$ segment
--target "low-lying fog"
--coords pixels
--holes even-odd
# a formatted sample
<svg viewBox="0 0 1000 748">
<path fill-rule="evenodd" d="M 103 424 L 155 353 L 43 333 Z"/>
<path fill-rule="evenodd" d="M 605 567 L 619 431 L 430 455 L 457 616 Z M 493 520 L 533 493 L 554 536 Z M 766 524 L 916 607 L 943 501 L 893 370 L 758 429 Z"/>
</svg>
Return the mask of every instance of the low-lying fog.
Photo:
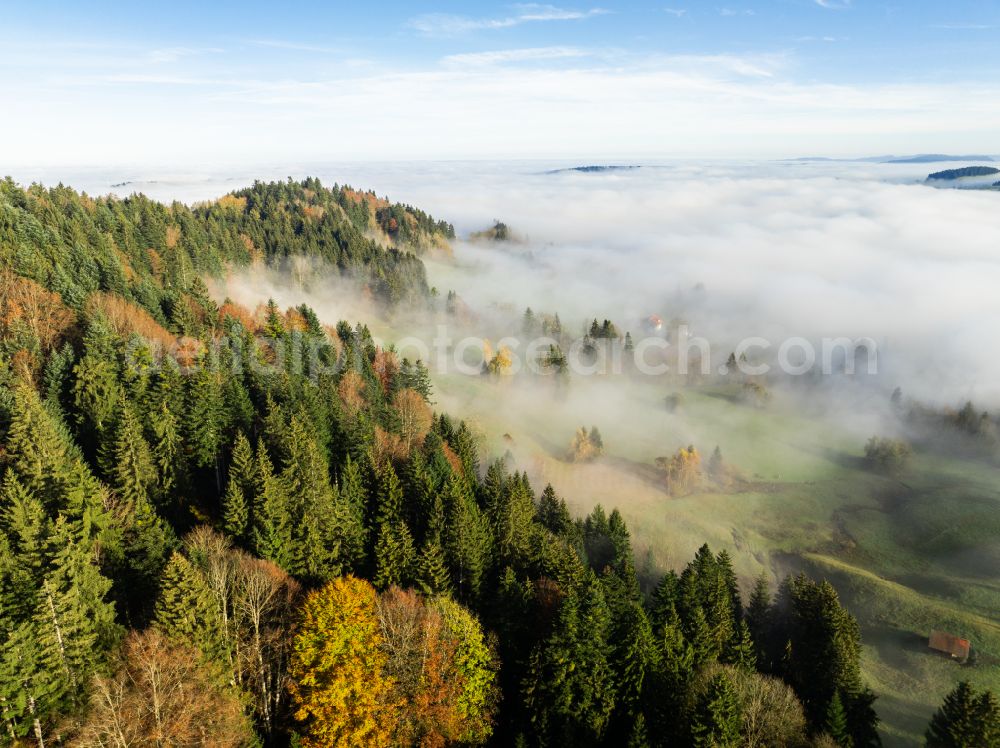
<svg viewBox="0 0 1000 748">
<path fill-rule="evenodd" d="M 482 310 L 497 304 L 559 313 L 567 330 L 576 333 L 584 318 L 609 318 L 637 336 L 641 319 L 651 314 L 685 318 L 693 333 L 728 347 L 745 336 L 762 336 L 777 346 L 789 336 L 871 338 L 879 344 L 880 380 L 887 386 L 900 385 L 908 395 L 946 405 L 970 398 L 989 406 L 1000 402 L 1000 348 L 994 338 L 1000 327 L 1000 192 L 936 189 L 921 182 L 941 165 L 811 161 L 807 162 L 680 162 L 647 164 L 638 169 L 586 173 L 554 170 L 574 163 L 407 163 L 250 169 L 243 175 L 220 175 L 119 172 L 58 175 L 59 180 L 92 193 L 142 191 L 158 199 L 203 200 L 241 186 L 253 180 L 317 174 L 324 180 L 373 189 L 453 222 L 460 237 L 502 219 L 522 241 L 515 243 L 457 243 L 453 262 L 428 259 L 429 280 L 443 293 L 454 288 L 471 307 Z M 322 300 L 325 317 L 353 316 L 358 309 L 339 291 Z M 47 174 L 26 174 L 15 178 L 58 181 Z"/>
</svg>

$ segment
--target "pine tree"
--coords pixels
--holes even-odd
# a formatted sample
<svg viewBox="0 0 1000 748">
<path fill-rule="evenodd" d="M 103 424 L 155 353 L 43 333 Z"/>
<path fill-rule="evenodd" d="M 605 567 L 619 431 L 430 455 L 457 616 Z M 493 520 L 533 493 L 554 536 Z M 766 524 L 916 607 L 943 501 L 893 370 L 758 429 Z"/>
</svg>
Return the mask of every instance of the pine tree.
<svg viewBox="0 0 1000 748">
<path fill-rule="evenodd" d="M 527 336 L 534 335 L 537 327 L 537 321 L 534 313 L 530 307 L 526 307 L 522 320 L 522 332 Z"/>
<path fill-rule="evenodd" d="M 123 398 L 119 405 L 117 417 L 112 432 L 112 439 L 106 450 L 108 464 L 107 471 L 113 487 L 128 506 L 135 506 L 149 500 L 151 488 L 155 486 L 157 477 L 152 455 L 148 445 L 142 435 L 140 425 L 131 406 Z"/>
<path fill-rule="evenodd" d="M 360 568 L 364 566 L 366 550 L 369 546 L 369 530 L 365 521 L 368 502 L 368 493 L 364 483 L 359 465 L 348 455 L 342 469 L 338 486 L 338 493 L 352 515 L 354 524 L 358 529 L 360 534 L 358 538 L 360 545 L 353 560 L 355 567 Z"/>
<path fill-rule="evenodd" d="M 122 600 L 135 624 L 145 621 L 150 614 L 161 574 L 177 544 L 177 539 L 171 527 L 157 513 L 149 501 L 142 499 L 132 506 L 131 510 L 122 527 L 122 554 L 120 559 L 116 559 L 115 578 L 119 583 L 116 587 L 116 596 Z"/>
<path fill-rule="evenodd" d="M 375 572 L 373 583 L 377 589 L 382 590 L 394 585 L 401 586 L 409 582 L 412 576 L 415 559 L 415 552 L 412 537 L 406 525 L 400 521 L 394 523 L 386 521 L 379 524 L 374 552 Z"/>
<path fill-rule="evenodd" d="M 550 636 L 535 647 L 531 654 L 522 687 L 525 709 L 537 742 L 543 744 L 565 745 L 598 743 L 603 737 L 614 706 L 614 690 L 613 679 L 607 659 L 608 611 L 600 591 L 600 586 L 591 573 L 579 592 L 571 591 L 563 598 Z"/>
<path fill-rule="evenodd" d="M 114 353 L 98 354 L 93 352 L 88 344 L 87 351 L 74 368 L 73 404 L 79 426 L 87 444 L 94 450 L 105 436 L 105 431 L 113 424 L 115 411 L 121 396 L 121 389 L 118 381 L 119 373 Z"/>
<path fill-rule="evenodd" d="M 1000 745 L 1000 708 L 995 697 L 988 690 L 980 694 L 966 681 L 962 681 L 946 696 L 941 706 L 934 714 L 926 733 L 926 748 L 971 748 L 975 747 L 994 748 Z"/>
<path fill-rule="evenodd" d="M 196 371 L 186 378 L 186 403 L 184 423 L 185 441 L 190 451 L 194 467 L 204 469 L 212 469 L 217 490 L 221 491 L 221 477 L 218 472 L 218 459 L 223 436 L 223 422 L 224 418 L 221 379 L 218 372 L 213 369 L 207 356 L 203 356 L 196 364 Z"/>
<path fill-rule="evenodd" d="M 268 300 L 265 311 L 265 319 L 264 334 L 268 337 L 276 340 L 280 340 L 284 336 L 285 332 L 284 318 L 273 298 Z"/>
<path fill-rule="evenodd" d="M 771 629 L 771 596 L 768 576 L 766 572 L 762 572 L 755 581 L 746 612 L 746 621 L 749 627 L 751 636 L 755 644 L 756 660 L 765 672 L 769 672 L 772 666 L 769 649 L 769 633 Z"/>
<path fill-rule="evenodd" d="M 648 676 L 658 665 L 659 654 L 650 624 L 641 606 L 636 602 L 626 607 L 623 619 L 615 622 L 614 633 L 611 638 L 614 648 L 613 662 L 616 673 L 616 709 L 623 724 L 633 724 L 642 717 L 642 702 Z"/>
<path fill-rule="evenodd" d="M 453 582 L 460 600 L 467 602 L 476 600 L 479 595 L 488 552 L 488 538 L 478 506 L 461 477 L 454 476 L 449 480 L 443 499 L 446 520 L 443 541 L 444 548 Z"/>
<path fill-rule="evenodd" d="M 286 498 L 282 484 L 274 474 L 272 463 L 263 442 L 259 441 L 257 445 L 254 474 L 256 478 L 256 485 L 251 513 L 253 518 L 252 537 L 253 550 L 258 555 L 277 564 L 281 567 L 287 569 L 290 561 L 290 519 Z"/>
<path fill-rule="evenodd" d="M 6 443 L 6 462 L 23 487 L 38 499 L 51 511 L 62 504 L 65 499 L 65 484 L 69 477 L 71 460 L 69 445 L 57 425 L 55 419 L 42 404 L 34 388 L 24 385 L 16 388 L 14 392 L 13 405 Z"/>
<path fill-rule="evenodd" d="M 159 478 L 157 489 L 159 505 L 165 505 L 169 497 L 175 499 L 187 489 L 188 477 L 187 462 L 178 419 L 165 400 L 160 406 L 153 423 L 154 439 L 152 453 Z"/>
<path fill-rule="evenodd" d="M 572 529 L 572 519 L 564 500 L 557 496 L 551 484 L 547 484 L 542 493 L 536 513 L 536 520 L 553 533 L 560 536 L 567 534 Z"/>
<path fill-rule="evenodd" d="M 283 440 L 285 457 L 281 478 L 288 503 L 291 539 L 288 571 L 317 581 L 325 581 L 348 570 L 360 537 L 361 529 L 346 503 L 341 502 L 330 484 L 327 463 L 314 439 L 308 434 L 303 417 L 296 416 L 291 419 Z"/>
<path fill-rule="evenodd" d="M 426 542 L 417 559 L 416 581 L 419 588 L 426 595 L 450 595 L 452 589 L 445 556 L 438 540 L 433 538 Z"/>
<path fill-rule="evenodd" d="M 37 746 L 43 746 L 49 723 L 67 700 L 67 683 L 64 672 L 59 666 L 54 652 L 39 637 L 36 624 L 30 620 L 13 626 L 0 642 L 0 702 L 3 706 L 2 716 L 7 725 L 7 732 L 15 737 L 32 736 Z"/>
<path fill-rule="evenodd" d="M 248 503 L 239 482 L 230 479 L 223 497 L 223 530 L 237 542 L 241 543 L 245 542 L 249 521 L 249 512 Z"/>
<path fill-rule="evenodd" d="M 691 722 L 692 745 L 698 748 L 734 748 L 739 745 L 740 729 L 742 722 L 737 694 L 729 678 L 724 672 L 720 672 L 709 680 L 704 692 L 697 700 Z"/>
<path fill-rule="evenodd" d="M 532 527 L 535 511 L 533 498 L 520 479 L 516 475 L 510 480 L 504 481 L 497 497 L 490 492 L 486 509 L 485 519 L 491 531 L 494 563 L 503 566 L 520 562 L 529 557 L 532 537 Z"/>
<path fill-rule="evenodd" d="M 745 620 L 740 620 L 732 639 L 728 644 L 724 654 L 723 660 L 747 672 L 755 672 L 757 661 L 755 645 L 751 636 L 749 626 Z"/>
<path fill-rule="evenodd" d="M 650 678 L 649 696 L 646 700 L 645 709 L 650 718 L 650 727 L 655 743 L 680 744 L 687 742 L 686 725 L 688 720 L 686 700 L 690 692 L 695 670 L 694 652 L 685 640 L 678 625 L 669 624 L 664 626 L 658 640 L 658 655 L 654 661 L 656 666 L 651 669 Z"/>
<path fill-rule="evenodd" d="M 716 642 L 702 609 L 698 607 L 693 611 L 685 633 L 685 638 L 690 642 L 695 663 L 700 666 L 714 660 L 718 654 Z"/>
<path fill-rule="evenodd" d="M 835 692 L 827 707 L 824 730 L 836 743 L 841 748 L 853 748 L 853 742 L 849 730 L 846 712 L 839 694 Z"/>
<path fill-rule="evenodd" d="M 25 691 L 14 696 L 15 711 L 22 710 L 21 720 L 32 722 L 39 740 L 46 717 L 60 709 L 80 706 L 83 692 L 96 670 L 103 665 L 105 653 L 115 644 L 120 634 L 113 605 L 106 600 L 111 584 L 94 565 L 91 549 L 75 540 L 67 524 L 61 520 L 56 523 L 51 536 L 51 562 L 34 596 L 34 608 L 30 618 L 22 621 L 3 650 L 4 661 L 0 666 L 0 690 L 7 691 L 11 685 L 20 685 Z M 35 702 L 25 704 L 24 697 Z"/>
<path fill-rule="evenodd" d="M 23 619 L 30 610 L 33 599 L 47 565 L 50 525 L 41 502 L 24 489 L 12 471 L 6 474 L 0 494 L 0 532 L 6 550 L 4 563 L 0 567 L 0 588 L 3 594 L 0 610 L 16 619 Z"/>
<path fill-rule="evenodd" d="M 200 571 L 181 553 L 173 552 L 162 576 L 160 590 L 155 609 L 155 623 L 170 638 L 197 648 L 207 657 L 214 660 L 222 656 L 222 639 L 219 628 L 219 609 L 208 583 Z"/>
<path fill-rule="evenodd" d="M 253 524 L 250 509 L 254 502 L 256 481 L 253 451 L 248 441 L 241 431 L 237 433 L 232 451 L 226 492 L 223 498 L 223 526 L 227 534 L 240 543 L 245 544 L 249 542 L 249 531 Z"/>
</svg>

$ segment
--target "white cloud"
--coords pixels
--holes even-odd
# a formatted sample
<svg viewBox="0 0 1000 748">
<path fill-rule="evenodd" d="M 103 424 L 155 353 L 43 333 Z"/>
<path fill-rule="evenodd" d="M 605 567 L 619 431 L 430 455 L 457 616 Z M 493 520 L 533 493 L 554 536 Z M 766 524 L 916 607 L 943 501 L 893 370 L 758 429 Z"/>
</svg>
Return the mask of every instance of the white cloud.
<svg viewBox="0 0 1000 748">
<path fill-rule="evenodd" d="M 380 62 L 275 75 L 258 66 L 234 67 L 228 56 L 193 58 L 165 72 L 139 51 L 127 55 L 89 48 L 55 50 L 26 44 L 0 53 L 17 56 L 22 75 L 0 76 L 0 100 L 19 101 L 33 117 L 7 118 L 0 127 L 0 162 L 15 164 L 28 160 L 55 163 L 155 161 L 238 161 L 266 154 L 269 159 L 527 157 L 619 155 L 780 155 L 912 152 L 945 152 L 956 149 L 992 151 L 1000 125 L 1000 83 L 982 82 L 830 85 L 796 80 L 797 60 L 789 54 L 644 56 L 635 53 L 556 46 L 466 53 L 423 68 L 393 69 Z M 60 123 L 75 122 L 71 138 Z"/>
<path fill-rule="evenodd" d="M 447 65 L 464 66 L 473 66 L 492 65 L 521 62 L 579 58 L 591 54 L 585 50 L 571 47 L 542 47 L 540 48 L 525 48 L 454 54 L 442 58 L 442 62 Z"/>
<path fill-rule="evenodd" d="M 149 61 L 153 63 L 166 63 L 175 62 L 183 58 L 203 55 L 206 54 L 216 54 L 221 53 L 225 50 L 216 47 L 208 48 L 170 47 L 151 50 L 148 54 Z"/>
<path fill-rule="evenodd" d="M 506 17 L 494 18 L 474 18 L 460 15 L 436 13 L 417 16 L 408 22 L 409 26 L 424 34 L 434 36 L 455 36 L 474 31 L 508 28 L 532 22 L 544 22 L 581 20 L 611 12 L 602 8 L 592 8 L 584 11 L 565 9 L 550 5 L 523 4 L 513 6 L 515 13 Z"/>
<path fill-rule="evenodd" d="M 755 16 L 755 11 L 751 9 L 735 9 L 724 7 L 719 10 L 719 14 L 724 17 L 749 16 Z"/>
<path fill-rule="evenodd" d="M 816 4 L 824 8 L 829 9 L 840 10 L 849 8 L 852 4 L 852 0 L 815 0 Z"/>
<path fill-rule="evenodd" d="M 254 46 L 297 51 L 324 53 L 337 53 L 339 50 L 330 47 L 277 39 L 252 39 L 247 42 Z"/>
<path fill-rule="evenodd" d="M 668 14 L 673 16 L 679 18 L 683 17 L 687 15 L 687 9 L 679 8 L 665 8 L 664 11 Z"/>
</svg>

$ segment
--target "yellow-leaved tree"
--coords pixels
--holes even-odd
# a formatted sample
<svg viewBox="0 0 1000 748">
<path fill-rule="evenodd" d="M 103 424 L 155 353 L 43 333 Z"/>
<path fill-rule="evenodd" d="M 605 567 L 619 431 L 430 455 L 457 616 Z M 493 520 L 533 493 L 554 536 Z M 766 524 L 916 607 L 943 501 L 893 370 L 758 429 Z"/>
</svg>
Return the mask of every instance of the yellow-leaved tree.
<svg viewBox="0 0 1000 748">
<path fill-rule="evenodd" d="M 306 733 L 301 744 L 306 748 L 325 748 L 329 746 L 383 746 L 389 744 L 397 719 L 398 705 L 393 701 L 393 681 L 386 673 L 387 656 L 379 623 L 376 590 L 366 581 L 346 575 L 309 594 L 304 604 L 301 624 L 294 642 L 290 670 L 291 682 L 289 688 L 295 707 L 295 717 L 305 725 Z"/>
</svg>

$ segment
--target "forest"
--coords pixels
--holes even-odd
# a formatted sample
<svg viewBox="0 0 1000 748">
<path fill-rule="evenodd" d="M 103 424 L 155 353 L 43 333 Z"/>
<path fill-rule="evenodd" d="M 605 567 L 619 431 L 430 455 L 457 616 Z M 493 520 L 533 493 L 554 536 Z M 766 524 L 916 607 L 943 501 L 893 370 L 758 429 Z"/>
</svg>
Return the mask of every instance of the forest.
<svg viewBox="0 0 1000 748">
<path fill-rule="evenodd" d="M 309 305 L 248 307 L 212 296 L 208 283 L 231 268 L 290 269 L 303 258 L 354 285 L 384 307 L 436 305 L 420 255 L 445 248 L 455 229 L 414 208 L 313 179 L 254 185 L 204 205 L 160 204 L 140 196 L 96 199 L 67 188 L 20 187 L 8 179 L 0 184 L 0 713 L 4 744 L 91 746 L 579 745 L 676 746 L 878 746 L 877 701 L 860 674 L 861 629 L 829 582 L 798 575 L 741 588 L 727 549 L 703 546 L 684 568 L 639 571 L 626 522 L 613 507 L 575 517 L 551 485 L 535 486 L 501 455 L 488 454 L 462 416 L 439 411 L 428 366 L 377 344 L 364 321 L 322 320 Z M 1000 704 L 992 693 L 962 683 L 949 694 L 926 730 L 928 746 L 1000 746 Z M 871 459 L 894 464 L 903 457 L 895 444 L 872 442 Z M 593 321 L 594 338 L 618 338 L 613 323 Z M 577 452 L 601 447 L 594 428 L 580 436 Z"/>
</svg>

